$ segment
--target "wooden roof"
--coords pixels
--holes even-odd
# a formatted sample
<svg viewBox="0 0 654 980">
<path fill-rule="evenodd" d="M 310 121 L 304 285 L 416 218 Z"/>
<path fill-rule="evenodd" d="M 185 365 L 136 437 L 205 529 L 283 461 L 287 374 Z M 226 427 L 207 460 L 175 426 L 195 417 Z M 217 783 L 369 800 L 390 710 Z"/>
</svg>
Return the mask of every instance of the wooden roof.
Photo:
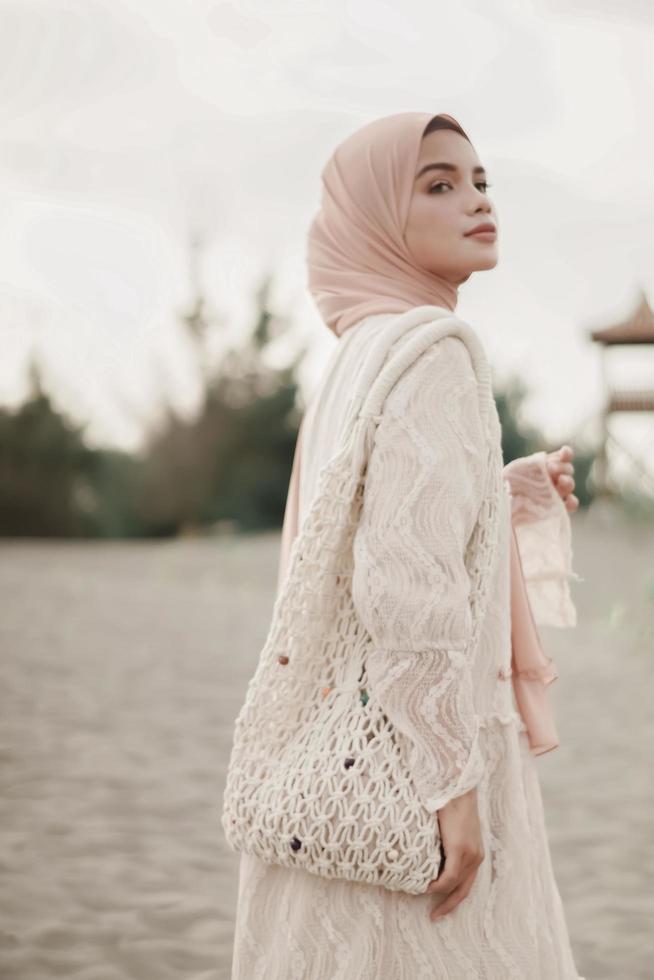
<svg viewBox="0 0 654 980">
<path fill-rule="evenodd" d="M 654 344 L 654 315 L 643 290 L 641 288 L 639 302 L 630 317 L 624 321 L 590 332 L 591 340 L 607 345 L 618 344 Z"/>
</svg>

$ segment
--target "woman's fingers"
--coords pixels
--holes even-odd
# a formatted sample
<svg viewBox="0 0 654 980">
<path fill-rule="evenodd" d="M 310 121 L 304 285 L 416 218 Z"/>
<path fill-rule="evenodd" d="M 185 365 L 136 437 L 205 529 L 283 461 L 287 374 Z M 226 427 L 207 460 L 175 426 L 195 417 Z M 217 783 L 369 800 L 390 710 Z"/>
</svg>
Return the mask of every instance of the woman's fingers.
<svg viewBox="0 0 654 980">
<path fill-rule="evenodd" d="M 562 499 L 566 509 L 570 514 L 579 508 L 579 499 L 571 492 L 575 485 L 574 480 L 567 478 L 560 478 L 556 485 L 557 490 Z"/>
<path fill-rule="evenodd" d="M 556 457 L 562 463 L 571 463 L 574 455 L 574 450 L 568 444 L 564 444 L 559 449 L 547 454 L 551 457 Z"/>
<path fill-rule="evenodd" d="M 438 903 L 432 907 L 430 914 L 431 921 L 440 916 L 446 914 L 463 900 L 471 889 L 479 867 L 484 859 L 484 851 L 471 851 L 458 853 L 452 852 L 446 861 L 443 873 L 428 886 L 426 893 L 439 895 Z"/>
<path fill-rule="evenodd" d="M 557 482 L 559 490 L 562 496 L 566 496 L 567 494 L 571 493 L 575 486 L 575 482 L 573 477 L 566 474 L 563 474 L 558 477 Z"/>
<path fill-rule="evenodd" d="M 446 898 L 433 908 L 429 915 L 432 922 L 445 915 L 458 905 L 469 893 L 473 885 L 478 868 L 474 867 L 462 881 L 448 894 Z"/>
<path fill-rule="evenodd" d="M 579 499 L 573 494 L 571 494 L 565 498 L 563 502 L 568 512 L 573 512 L 577 510 L 579 506 Z"/>
<path fill-rule="evenodd" d="M 457 854 L 452 852 L 447 858 L 442 873 L 430 883 L 425 893 L 437 893 L 445 895 L 449 894 L 458 885 L 468 872 L 468 867 L 463 865 L 463 861 L 459 858 Z"/>
<path fill-rule="evenodd" d="M 565 444 L 558 449 L 547 453 L 548 460 L 567 465 L 573 465 L 572 460 L 573 460 L 574 452 L 572 448 L 569 445 Z"/>
<path fill-rule="evenodd" d="M 552 466 L 549 470 L 552 482 L 560 496 L 564 498 L 574 490 L 575 486 L 574 476 L 567 472 L 562 472 L 559 468 Z"/>
<path fill-rule="evenodd" d="M 578 508 L 579 504 L 578 498 L 571 492 L 575 489 L 574 466 L 571 461 L 573 454 L 572 448 L 566 443 L 560 449 L 547 454 L 547 467 L 553 484 L 563 501 L 568 512 L 573 512 Z"/>
<path fill-rule="evenodd" d="M 424 894 L 438 893 L 448 895 L 465 880 L 471 871 L 475 872 L 484 859 L 485 855 L 483 848 L 462 847 L 458 848 L 451 848 L 447 856 L 442 873 L 429 884 Z"/>
</svg>

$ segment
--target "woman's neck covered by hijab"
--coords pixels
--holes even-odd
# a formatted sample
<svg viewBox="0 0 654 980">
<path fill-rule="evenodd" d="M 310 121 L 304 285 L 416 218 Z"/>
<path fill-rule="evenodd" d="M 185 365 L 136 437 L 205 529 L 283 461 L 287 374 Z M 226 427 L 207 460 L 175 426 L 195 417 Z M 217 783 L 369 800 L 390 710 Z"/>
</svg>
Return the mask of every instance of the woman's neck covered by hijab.
<svg viewBox="0 0 654 980">
<path fill-rule="evenodd" d="M 445 277 L 421 267 L 415 262 L 405 242 L 404 234 L 423 132 L 435 115 L 428 113 L 406 112 L 380 118 L 362 127 L 338 145 L 322 171 L 322 203 L 310 226 L 307 247 L 308 287 L 326 324 L 338 338 L 350 327 L 376 313 L 401 313 L 413 307 L 428 304 L 455 311 L 459 286 Z"/>
</svg>

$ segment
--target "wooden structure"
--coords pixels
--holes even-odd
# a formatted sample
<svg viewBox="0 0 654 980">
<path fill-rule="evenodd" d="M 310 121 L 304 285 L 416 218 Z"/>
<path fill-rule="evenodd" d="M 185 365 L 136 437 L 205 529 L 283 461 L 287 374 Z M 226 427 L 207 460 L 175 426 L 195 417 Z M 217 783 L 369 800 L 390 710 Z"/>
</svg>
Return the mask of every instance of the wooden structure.
<svg viewBox="0 0 654 980">
<path fill-rule="evenodd" d="M 626 345 L 650 345 L 654 364 L 654 314 L 642 289 L 634 312 L 624 321 L 599 329 L 590 331 L 591 340 L 602 345 L 602 371 L 607 395 L 602 413 L 602 437 L 593 472 L 594 491 L 597 496 L 614 496 L 618 491 L 609 471 L 607 448 L 609 442 L 613 443 L 629 456 L 639 470 L 644 486 L 654 493 L 654 480 L 649 470 L 625 446 L 621 445 L 610 430 L 609 425 L 610 415 L 620 412 L 639 412 L 654 413 L 654 370 L 652 386 L 647 388 L 623 387 L 612 387 L 607 374 L 608 349 Z"/>
</svg>

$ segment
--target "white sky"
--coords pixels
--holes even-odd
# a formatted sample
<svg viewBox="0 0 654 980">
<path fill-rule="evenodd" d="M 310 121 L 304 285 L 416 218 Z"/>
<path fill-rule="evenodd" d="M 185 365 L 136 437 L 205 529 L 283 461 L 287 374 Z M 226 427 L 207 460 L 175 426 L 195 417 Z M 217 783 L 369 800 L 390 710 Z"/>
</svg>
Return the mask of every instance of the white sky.
<svg viewBox="0 0 654 980">
<path fill-rule="evenodd" d="M 37 350 L 56 401 L 80 421 L 88 420 L 87 438 L 94 444 L 137 448 L 144 421 L 152 417 L 162 394 L 184 412 L 194 411 L 198 390 L 194 359 L 175 317 L 190 299 L 188 229 L 200 226 L 208 240 L 201 275 L 222 329 L 214 349 L 238 336 L 251 322 L 253 290 L 268 268 L 276 275 L 275 307 L 294 316 L 294 338 L 312 348 L 301 378 L 308 397 L 335 339 L 322 323 L 305 286 L 304 236 L 319 199 L 319 171 L 336 143 L 369 119 L 397 111 L 448 111 L 461 121 L 487 169 L 500 226 L 498 267 L 473 276 L 460 290 L 457 313 L 473 325 L 487 348 L 497 386 L 513 370 L 534 387 L 528 413 L 552 441 L 592 432 L 603 397 L 599 350 L 587 340 L 587 330 L 623 318 L 633 309 L 641 286 L 654 304 L 654 139 L 652 126 L 654 10 L 649 0 L 468 0 L 460 4 L 364 0 L 64 0 L 0 0 L 0 403 L 14 405 L 25 395 L 27 356 Z M 642 349 L 611 358 L 627 378 L 654 385 L 654 351 Z M 654 453 L 652 416 L 613 425 L 636 451 Z"/>
</svg>

